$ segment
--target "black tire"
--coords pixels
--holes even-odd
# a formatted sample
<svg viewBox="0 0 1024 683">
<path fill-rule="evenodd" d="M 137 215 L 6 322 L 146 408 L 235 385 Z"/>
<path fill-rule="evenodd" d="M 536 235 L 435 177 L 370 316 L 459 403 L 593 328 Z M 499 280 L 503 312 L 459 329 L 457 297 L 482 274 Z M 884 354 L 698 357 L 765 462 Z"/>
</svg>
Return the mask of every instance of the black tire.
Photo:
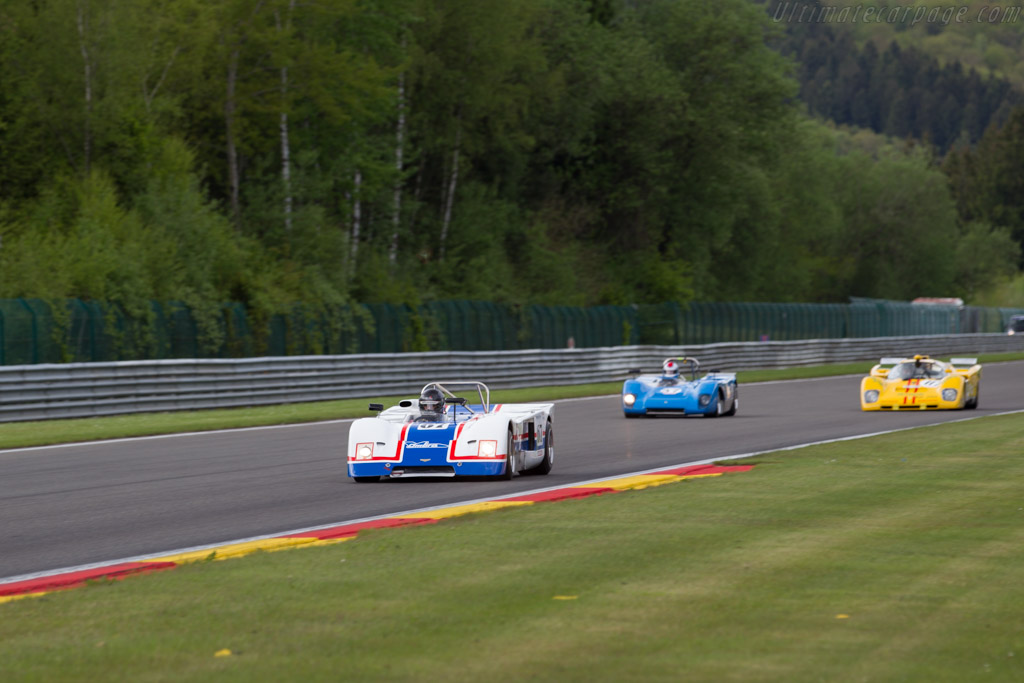
<svg viewBox="0 0 1024 683">
<path fill-rule="evenodd" d="M 965 403 L 965 409 L 975 409 L 977 408 L 980 396 L 980 388 L 978 392 L 975 396 L 974 399 L 969 401 Z"/>
<path fill-rule="evenodd" d="M 553 465 L 554 449 L 553 427 L 549 419 L 546 426 L 545 449 L 544 459 L 538 466 L 526 472 L 530 474 L 547 475 L 551 470 Z"/>
<path fill-rule="evenodd" d="M 624 413 L 625 418 L 630 419 L 634 419 L 640 416 L 638 414 Z"/>
<path fill-rule="evenodd" d="M 703 417 L 708 417 L 712 418 L 719 417 L 723 416 L 725 414 L 722 407 L 723 399 L 720 391 L 718 393 L 716 404 L 716 409 L 714 413 L 705 413 Z"/>
<path fill-rule="evenodd" d="M 738 395 L 734 395 L 733 402 L 728 412 L 724 412 L 724 416 L 733 416 L 737 413 L 738 407 Z"/>
<path fill-rule="evenodd" d="M 381 476 L 355 476 L 353 478 L 356 483 L 372 483 L 379 482 Z"/>
<path fill-rule="evenodd" d="M 514 469 L 514 436 L 511 427 L 508 432 L 507 443 L 507 452 L 505 464 L 506 465 L 503 474 L 499 475 L 499 478 L 503 480 L 512 480 L 515 474 Z"/>
</svg>

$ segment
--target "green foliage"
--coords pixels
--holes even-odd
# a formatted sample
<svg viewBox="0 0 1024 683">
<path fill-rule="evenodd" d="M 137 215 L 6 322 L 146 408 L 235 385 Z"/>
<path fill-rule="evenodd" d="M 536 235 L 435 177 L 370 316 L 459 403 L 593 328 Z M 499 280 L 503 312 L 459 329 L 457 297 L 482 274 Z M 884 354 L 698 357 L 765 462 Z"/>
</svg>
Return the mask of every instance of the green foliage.
<svg viewBox="0 0 1024 683">
<path fill-rule="evenodd" d="M 936 41 L 977 30 L 977 24 L 927 22 L 921 18 L 913 29 L 894 33 L 900 22 L 879 22 L 871 25 L 880 31 L 868 39 L 861 21 L 818 21 L 832 5 L 814 0 L 790 2 L 775 0 L 766 3 L 768 13 L 785 32 L 776 40 L 780 50 L 796 59 L 801 98 L 810 112 L 841 124 L 861 127 L 896 137 L 910 137 L 933 144 L 943 152 L 958 142 L 976 143 L 990 122 L 1001 123 L 1011 106 L 1021 102 L 1020 88 L 1005 77 L 1008 71 L 987 68 L 971 57 L 979 51 L 989 56 L 985 63 L 1010 62 L 1012 51 L 988 39 L 995 28 L 976 34 L 978 51 L 960 43 L 952 50 L 941 49 Z M 924 41 L 911 38 L 924 36 L 925 26 L 937 27 L 942 34 Z M 973 19 L 983 8 L 979 6 L 967 14 Z M 800 13 L 806 9 L 807 19 L 799 21 Z M 869 4 L 857 5 L 862 13 Z M 909 14 L 912 22 L 916 9 Z"/>
<path fill-rule="evenodd" d="M 347 332 L 364 325 L 352 301 L 400 303 L 415 307 L 432 299 L 471 298 L 521 306 L 707 300 L 843 301 L 850 294 L 885 297 L 977 292 L 990 286 L 1024 236 L 1019 206 L 1019 123 L 990 130 L 976 150 L 956 151 L 946 163 L 959 218 L 942 177 L 927 154 L 858 130 L 836 130 L 804 116 L 795 98 L 801 89 L 812 110 L 879 130 L 919 131 L 907 112 L 937 112 L 927 130 L 970 141 L 987 121 L 1007 118 L 1005 83 L 924 59 L 908 47 L 879 52 L 862 40 L 804 37 L 797 68 L 769 47 L 783 38 L 763 6 L 743 0 L 653 0 L 641 3 L 563 0 L 341 2 L 146 0 L 128 6 L 48 0 L 0 6 L 0 297 L 80 298 L 105 302 L 123 335 L 147 345 L 152 301 L 182 301 L 196 312 L 206 354 L 240 352 L 224 305 L 236 301 L 259 331 L 298 305 L 329 323 L 330 334 L 301 342 L 310 349 L 335 349 Z M 990 68 L 1010 69 L 1016 43 L 975 32 Z M 418 349 L 437 335 L 427 320 L 412 323 L 409 343 Z M 837 93 L 839 73 L 873 91 Z M 840 115 L 833 105 L 841 101 L 864 105 Z M 927 39 L 952 41 L 945 29 Z"/>
<path fill-rule="evenodd" d="M 955 257 L 958 267 L 957 280 L 958 290 L 966 294 L 967 300 L 976 301 L 978 291 L 990 290 L 999 282 L 1011 277 L 1017 273 L 1017 264 L 1021 255 L 1020 245 L 1012 237 L 1009 228 L 995 228 L 983 223 L 971 223 L 967 227 L 957 246 Z M 1010 305 L 1009 301 L 999 305 Z"/>
<path fill-rule="evenodd" d="M 978 305 L 986 306 L 1016 308 L 1024 308 L 1024 274 L 1019 273 L 1011 278 L 1003 278 L 994 282 L 988 287 L 977 292 L 974 298 Z"/>
<path fill-rule="evenodd" d="M 879 159 L 871 159 L 862 154 L 851 154 L 844 161 L 844 173 L 848 179 L 844 188 L 843 207 L 847 228 L 841 244 L 841 271 L 848 274 L 851 294 L 894 299 L 905 299 L 936 294 L 952 285 L 956 239 L 958 235 L 956 211 L 946 189 L 945 177 L 929 165 L 929 158 L 914 149 L 908 155 L 891 151 Z"/>
</svg>

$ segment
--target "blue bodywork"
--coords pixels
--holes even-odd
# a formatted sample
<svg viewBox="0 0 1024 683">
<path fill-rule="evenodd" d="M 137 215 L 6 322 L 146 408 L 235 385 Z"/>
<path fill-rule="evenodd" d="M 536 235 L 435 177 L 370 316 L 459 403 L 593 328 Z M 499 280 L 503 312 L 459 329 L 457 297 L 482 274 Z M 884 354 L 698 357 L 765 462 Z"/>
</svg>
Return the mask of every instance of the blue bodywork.
<svg viewBox="0 0 1024 683">
<path fill-rule="evenodd" d="M 682 376 L 670 377 L 659 375 L 640 375 L 635 378 L 625 380 L 622 391 L 622 407 L 626 418 L 662 414 L 721 416 L 734 415 L 738 406 L 738 388 L 735 373 L 722 373 L 714 371 L 701 377 L 689 380 Z"/>
</svg>

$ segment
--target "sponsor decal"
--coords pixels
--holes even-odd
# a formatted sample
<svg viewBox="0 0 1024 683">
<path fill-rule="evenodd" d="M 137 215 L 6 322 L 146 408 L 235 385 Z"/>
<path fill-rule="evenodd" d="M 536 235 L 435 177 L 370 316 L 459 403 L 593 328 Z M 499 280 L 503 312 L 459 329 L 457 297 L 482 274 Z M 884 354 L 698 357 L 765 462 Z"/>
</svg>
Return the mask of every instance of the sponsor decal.
<svg viewBox="0 0 1024 683">
<path fill-rule="evenodd" d="M 684 389 L 676 387 L 678 388 L 671 388 L 661 389 L 658 393 L 665 395 L 676 395 L 682 393 Z"/>
<path fill-rule="evenodd" d="M 405 446 L 408 448 L 437 448 L 448 449 L 448 443 L 438 443 L 426 441 L 406 441 Z"/>
</svg>

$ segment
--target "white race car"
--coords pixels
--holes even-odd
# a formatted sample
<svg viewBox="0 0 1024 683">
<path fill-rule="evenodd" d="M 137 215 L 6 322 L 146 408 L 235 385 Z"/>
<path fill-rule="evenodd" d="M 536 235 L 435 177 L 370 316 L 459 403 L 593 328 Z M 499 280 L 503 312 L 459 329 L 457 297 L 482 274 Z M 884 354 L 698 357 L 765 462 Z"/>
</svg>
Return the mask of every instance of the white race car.
<svg viewBox="0 0 1024 683">
<path fill-rule="evenodd" d="M 351 426 L 347 453 L 348 473 L 356 482 L 375 482 L 382 478 L 485 476 L 511 480 L 515 474 L 548 474 L 554 460 L 553 403 L 491 405 L 489 388 L 481 382 L 437 381 L 424 386 L 419 400 L 401 400 L 398 405 L 384 410 L 383 404 L 370 404 L 370 410 L 378 412 L 378 416 L 358 419 Z M 480 402 L 471 404 L 466 395 Z"/>
</svg>

